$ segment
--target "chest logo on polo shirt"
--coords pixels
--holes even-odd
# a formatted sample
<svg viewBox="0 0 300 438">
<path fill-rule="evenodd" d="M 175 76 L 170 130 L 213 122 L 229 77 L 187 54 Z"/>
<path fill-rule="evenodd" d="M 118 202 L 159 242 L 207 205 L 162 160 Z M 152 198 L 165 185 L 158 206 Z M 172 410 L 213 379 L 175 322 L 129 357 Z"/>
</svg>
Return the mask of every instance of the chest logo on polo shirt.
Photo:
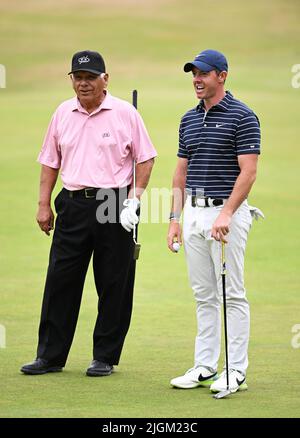
<svg viewBox="0 0 300 438">
<path fill-rule="evenodd" d="M 110 133 L 108 132 L 104 132 L 102 135 L 103 138 L 107 138 L 110 137 Z"/>
<path fill-rule="evenodd" d="M 216 128 L 223 126 L 223 123 L 216 123 Z"/>
<path fill-rule="evenodd" d="M 86 63 L 90 62 L 90 58 L 88 56 L 84 56 L 80 58 L 78 58 L 78 60 L 79 64 Z"/>
</svg>

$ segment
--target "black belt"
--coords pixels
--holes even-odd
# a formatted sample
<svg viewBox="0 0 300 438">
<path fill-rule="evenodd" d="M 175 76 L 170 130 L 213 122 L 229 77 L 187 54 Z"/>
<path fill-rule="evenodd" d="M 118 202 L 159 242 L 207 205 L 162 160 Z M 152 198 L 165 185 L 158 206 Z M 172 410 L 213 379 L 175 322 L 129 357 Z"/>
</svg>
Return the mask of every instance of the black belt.
<svg viewBox="0 0 300 438">
<path fill-rule="evenodd" d="M 78 190 L 72 191 L 63 188 L 63 192 L 67 193 L 67 197 L 74 198 L 95 199 L 99 191 L 103 191 L 99 195 L 99 200 L 101 200 L 105 195 L 109 196 L 112 190 L 114 191 L 118 199 L 120 197 L 126 199 L 128 194 L 129 188 L 131 187 L 127 186 L 129 187 L 119 188 L 86 188 Z"/>
<path fill-rule="evenodd" d="M 192 197 L 191 195 L 191 203 L 192 207 L 201 206 L 201 207 L 205 207 L 220 206 L 224 204 L 224 200 L 220 198 L 201 197 L 193 195 Z"/>
<path fill-rule="evenodd" d="M 97 193 L 99 189 L 100 188 L 84 188 L 84 189 L 73 191 L 68 190 L 66 189 L 62 189 L 67 193 L 70 198 L 75 198 L 77 197 L 89 199 L 87 198 L 96 198 Z"/>
</svg>

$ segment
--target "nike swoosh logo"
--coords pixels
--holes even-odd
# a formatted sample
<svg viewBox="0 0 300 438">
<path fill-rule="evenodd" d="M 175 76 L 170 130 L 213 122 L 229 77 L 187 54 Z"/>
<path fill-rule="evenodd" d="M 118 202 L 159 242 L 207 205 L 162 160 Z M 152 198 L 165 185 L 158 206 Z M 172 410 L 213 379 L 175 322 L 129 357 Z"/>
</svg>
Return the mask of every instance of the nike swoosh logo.
<svg viewBox="0 0 300 438">
<path fill-rule="evenodd" d="M 200 376 L 199 374 L 198 381 L 202 382 L 200 381 L 204 381 L 212 378 L 218 373 L 215 373 L 211 375 L 206 377 L 203 377 L 201 373 Z"/>
<path fill-rule="evenodd" d="M 236 379 L 237 382 L 239 386 L 245 381 L 245 377 L 244 379 L 240 381 L 241 380 Z"/>
<path fill-rule="evenodd" d="M 216 124 L 216 126 L 217 128 L 223 126 L 223 122 L 222 124 Z"/>
</svg>

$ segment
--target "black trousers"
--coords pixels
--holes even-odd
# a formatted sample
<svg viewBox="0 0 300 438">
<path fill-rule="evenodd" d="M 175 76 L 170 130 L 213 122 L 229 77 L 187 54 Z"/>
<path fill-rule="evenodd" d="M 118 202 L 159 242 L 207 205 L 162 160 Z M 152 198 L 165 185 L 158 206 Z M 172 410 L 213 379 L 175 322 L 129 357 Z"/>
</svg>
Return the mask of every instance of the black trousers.
<svg viewBox="0 0 300 438">
<path fill-rule="evenodd" d="M 95 198 L 86 198 L 78 196 L 71 198 L 69 192 L 63 188 L 55 200 L 55 206 L 57 215 L 51 250 L 42 306 L 37 356 L 47 360 L 52 364 L 64 366 L 71 346 L 77 322 L 86 274 L 91 257 L 93 256 L 93 268 L 95 283 L 98 295 L 98 312 L 93 337 L 93 358 L 104 361 L 112 365 L 118 364 L 126 334 L 128 330 L 131 318 L 135 270 L 135 263 L 133 259 L 134 245 L 132 237 L 132 233 L 128 233 L 119 222 L 119 190 L 115 190 L 116 196 L 116 211 L 117 223 L 99 223 L 96 218 L 96 211 L 103 201 L 99 201 Z"/>
</svg>

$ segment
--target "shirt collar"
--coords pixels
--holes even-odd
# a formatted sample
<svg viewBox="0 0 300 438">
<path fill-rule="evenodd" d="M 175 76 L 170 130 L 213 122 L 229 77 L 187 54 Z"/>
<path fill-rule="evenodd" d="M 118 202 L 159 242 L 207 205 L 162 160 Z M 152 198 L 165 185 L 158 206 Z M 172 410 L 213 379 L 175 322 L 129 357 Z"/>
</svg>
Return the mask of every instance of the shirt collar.
<svg viewBox="0 0 300 438">
<path fill-rule="evenodd" d="M 228 107 L 231 102 L 233 98 L 233 95 L 228 91 L 226 91 L 225 97 L 209 110 L 216 109 L 224 112 L 228 110 Z M 196 110 L 199 111 L 202 109 L 205 110 L 204 103 L 204 102 L 202 99 L 198 105 L 197 104 Z"/>
<path fill-rule="evenodd" d="M 106 90 L 104 91 L 106 95 L 104 99 L 97 109 L 93 112 L 93 114 L 97 113 L 102 110 L 105 109 L 109 110 L 113 108 L 112 97 Z M 76 97 L 73 98 L 72 107 L 72 111 L 86 112 L 86 111 L 82 106 L 78 98 Z"/>
</svg>

